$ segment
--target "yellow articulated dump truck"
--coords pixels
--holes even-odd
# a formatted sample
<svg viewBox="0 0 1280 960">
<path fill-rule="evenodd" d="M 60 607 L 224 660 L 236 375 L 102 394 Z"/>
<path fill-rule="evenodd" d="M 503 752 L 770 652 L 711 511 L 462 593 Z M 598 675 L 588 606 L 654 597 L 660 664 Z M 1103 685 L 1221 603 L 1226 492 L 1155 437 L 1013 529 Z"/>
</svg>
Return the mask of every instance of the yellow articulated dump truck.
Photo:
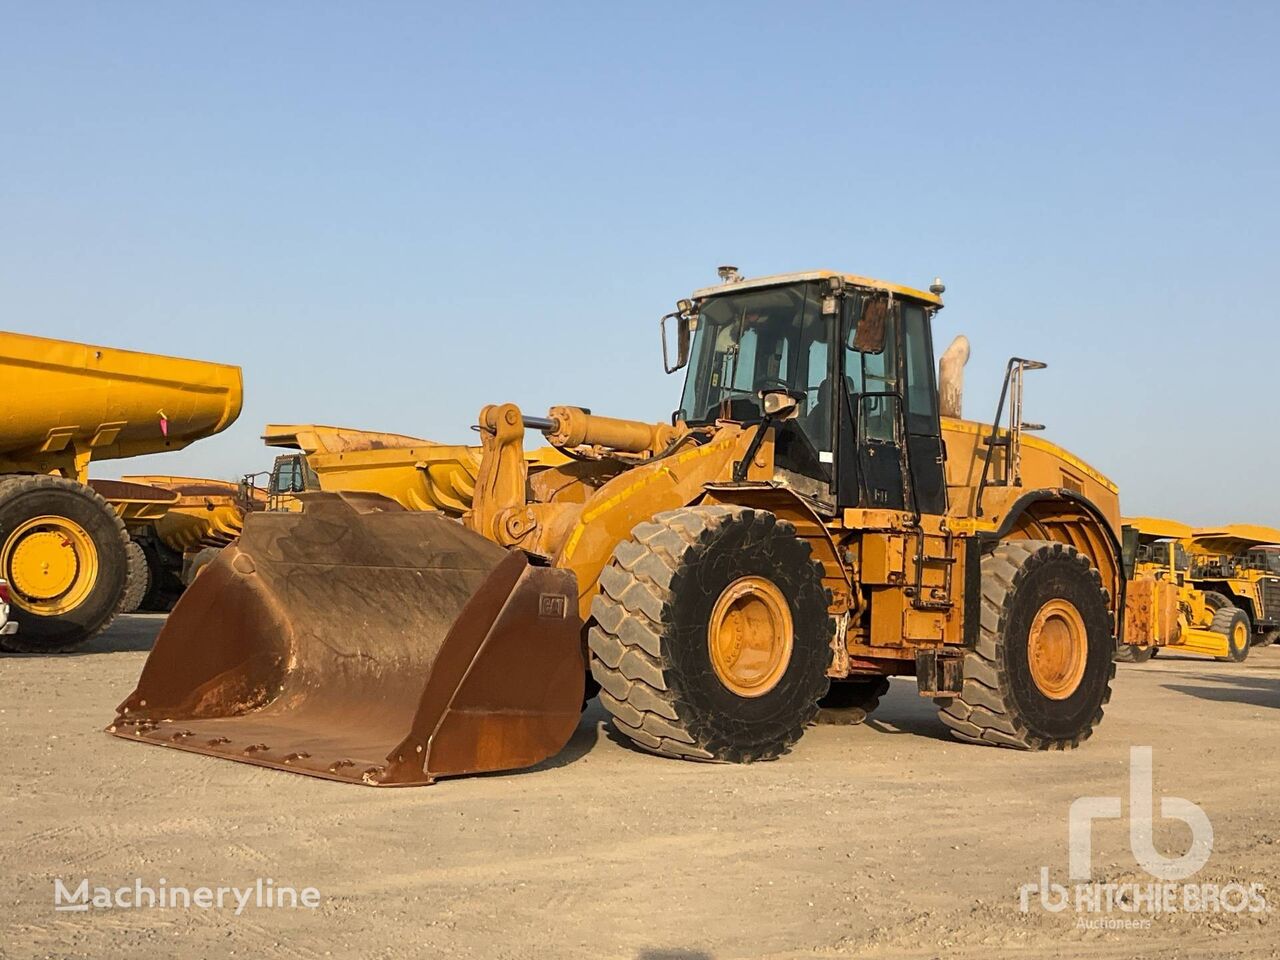
<svg viewBox="0 0 1280 960">
<path fill-rule="evenodd" d="M 675 415 L 656 424 L 617 419 L 565 405 L 533 417 L 510 403 L 487 405 L 477 418 L 482 443 L 472 491 L 459 515 L 410 509 L 377 492 L 302 493 L 299 512 L 259 512 L 181 597 L 109 731 L 119 737 L 316 776 L 373 785 L 418 785 L 445 776 L 534 765 L 560 751 L 577 725 L 588 675 L 619 732 L 654 754 L 707 761 L 762 762 L 788 751 L 823 705 L 869 711 L 895 675 L 911 676 L 958 740 L 1025 750 L 1074 749 L 1092 734 L 1110 697 L 1117 640 L 1145 647 L 1156 641 L 1148 610 L 1127 610 L 1117 487 L 1078 457 L 1034 435 L 1022 418 L 1024 374 L 1044 364 L 1012 359 L 992 423 L 959 420 L 957 382 L 944 384 L 949 409 L 940 409 L 931 328 L 942 305 L 940 281 L 925 291 L 829 270 L 746 279 L 723 267 L 720 283 L 680 301 L 662 321 L 665 369 L 686 371 Z M 531 430 L 567 459 L 533 473 L 524 443 Z"/>
<path fill-rule="evenodd" d="M 72 649 L 106 627 L 122 606 L 128 579 L 128 527 L 142 527 L 164 513 L 173 499 L 166 491 L 115 481 L 88 480 L 89 463 L 180 449 L 226 428 L 239 416 L 243 389 L 238 367 L 0 332 L 0 373 L 8 399 L 0 413 L 0 577 L 8 579 L 17 634 L 0 637 L 4 649 L 27 652 L 60 652 Z"/>
<path fill-rule="evenodd" d="M 1126 563 L 1132 566 L 1132 580 L 1128 588 L 1130 609 L 1147 609 L 1162 646 L 1171 652 L 1190 653 L 1238 662 L 1247 658 L 1249 647 L 1249 618 L 1227 595 L 1207 589 L 1193 579 L 1194 563 L 1190 549 L 1193 539 L 1193 528 L 1175 520 L 1153 517 L 1136 517 L 1123 519 L 1122 535 Z M 1146 662 L 1156 653 L 1156 645 L 1121 645 L 1115 657 L 1124 662 Z"/>
<path fill-rule="evenodd" d="M 1189 540 L 1188 549 L 1191 555 L 1191 580 L 1197 587 L 1223 597 L 1247 615 L 1253 646 L 1262 647 L 1273 644 L 1280 634 L 1280 529 L 1252 524 L 1228 524 L 1218 527 L 1197 529 Z"/>
<path fill-rule="evenodd" d="M 276 457 L 268 482 L 269 510 L 301 510 L 299 494 L 318 491 L 375 493 L 390 498 L 410 510 L 438 510 L 457 517 L 470 510 L 483 449 L 479 446 L 449 445 L 404 435 L 316 424 L 294 425 L 267 425 L 262 438 L 267 446 L 301 451 Z M 568 457 L 553 448 L 545 447 L 525 455 L 532 478 L 544 467 L 567 465 Z"/>
</svg>

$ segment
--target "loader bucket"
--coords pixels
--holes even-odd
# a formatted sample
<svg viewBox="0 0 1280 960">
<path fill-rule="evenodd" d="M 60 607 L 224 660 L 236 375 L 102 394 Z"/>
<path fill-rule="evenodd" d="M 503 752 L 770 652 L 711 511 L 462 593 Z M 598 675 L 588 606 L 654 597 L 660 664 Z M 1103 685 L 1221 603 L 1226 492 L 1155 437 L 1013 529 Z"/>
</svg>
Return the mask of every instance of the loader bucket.
<svg viewBox="0 0 1280 960">
<path fill-rule="evenodd" d="M 408 511 L 378 494 L 305 494 L 301 513 L 256 513 L 247 517 L 243 534 L 201 573 L 180 599 L 158 637 L 133 694 L 121 704 L 109 732 L 116 736 L 321 777 L 383 786 L 427 784 L 437 777 L 531 766 L 561 751 L 579 721 L 585 677 L 574 575 L 534 564 L 526 554 L 500 547 L 439 513 Z"/>
</svg>

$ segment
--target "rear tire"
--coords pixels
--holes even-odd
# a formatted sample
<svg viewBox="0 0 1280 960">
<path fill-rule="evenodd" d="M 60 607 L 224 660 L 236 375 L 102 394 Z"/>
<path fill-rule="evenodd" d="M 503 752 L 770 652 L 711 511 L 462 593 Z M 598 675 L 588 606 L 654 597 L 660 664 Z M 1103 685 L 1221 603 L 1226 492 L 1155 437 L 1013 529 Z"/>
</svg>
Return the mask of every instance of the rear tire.
<svg viewBox="0 0 1280 960">
<path fill-rule="evenodd" d="M 128 538 L 123 523 L 105 499 L 86 485 L 59 477 L 43 475 L 14 477 L 0 482 L 0 575 L 10 582 L 12 618 L 19 624 L 17 633 L 0 638 L 0 646 L 7 650 L 28 653 L 60 653 L 76 648 L 106 628 L 118 613 L 125 593 L 128 564 L 126 549 Z"/>
<path fill-rule="evenodd" d="M 1226 637 L 1229 651 L 1227 656 L 1214 658 L 1224 662 L 1242 662 L 1247 659 L 1250 647 L 1251 629 L 1249 618 L 1245 612 L 1233 606 L 1228 606 L 1218 609 L 1208 629 Z"/>
<path fill-rule="evenodd" d="M 776 758 L 797 741 L 818 710 L 817 702 L 827 691 L 833 629 L 821 565 L 811 559 L 809 546 L 772 513 L 735 506 L 696 506 L 663 513 L 634 527 L 631 539 L 619 543 L 600 577 L 601 590 L 593 602 L 589 644 L 592 674 L 602 687 L 599 697 L 619 731 L 647 750 L 671 756 L 727 762 L 749 762 Z"/>
<path fill-rule="evenodd" d="M 886 676 L 832 681 L 828 694 L 818 701 L 819 711 L 816 719 L 817 723 L 827 725 L 853 725 L 862 723 L 878 707 L 880 700 L 889 690 L 890 682 Z"/>
<path fill-rule="evenodd" d="M 956 697 L 939 699 L 940 717 L 957 739 L 980 744 L 1029 750 L 1072 749 L 1088 738 L 1102 718 L 1104 705 L 1109 701 L 1116 649 L 1107 593 L 1091 561 L 1072 547 L 1055 541 L 1004 541 L 982 560 L 981 632 L 975 648 L 965 654 L 963 692 Z"/>
<path fill-rule="evenodd" d="M 145 553 L 140 544 L 131 539 L 126 544 L 128 572 L 125 592 L 120 611 L 121 614 L 133 614 L 139 609 L 150 587 L 151 577 Z"/>
<path fill-rule="evenodd" d="M 1252 646 L 1256 648 L 1261 648 L 1270 646 L 1280 639 L 1280 629 L 1271 629 L 1262 634 L 1255 639 Z"/>
</svg>

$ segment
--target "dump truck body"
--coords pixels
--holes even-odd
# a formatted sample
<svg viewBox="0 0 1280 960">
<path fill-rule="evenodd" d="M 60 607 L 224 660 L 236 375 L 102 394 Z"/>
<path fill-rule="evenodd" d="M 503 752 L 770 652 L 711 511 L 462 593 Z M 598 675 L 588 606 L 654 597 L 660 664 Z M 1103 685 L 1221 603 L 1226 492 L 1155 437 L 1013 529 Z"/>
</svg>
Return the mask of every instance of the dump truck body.
<svg viewBox="0 0 1280 960">
<path fill-rule="evenodd" d="M 0 369 L 9 399 L 0 415 L 0 575 L 9 579 L 19 636 L 3 645 L 36 653 L 69 650 L 105 627 L 120 608 L 129 580 L 129 529 L 140 529 L 160 519 L 174 500 L 168 491 L 120 481 L 88 480 L 89 462 L 177 450 L 228 427 L 239 414 L 243 397 L 239 367 L 0 332 Z"/>
<path fill-rule="evenodd" d="M 266 495 L 259 491 L 248 489 L 241 483 L 204 478 L 163 475 L 136 475 L 122 477 L 123 481 L 137 484 L 166 492 L 172 497 L 167 510 L 151 521 L 156 536 L 175 552 L 182 554 L 193 553 L 203 548 L 227 546 L 241 534 L 246 513 L 266 507 Z"/>
<path fill-rule="evenodd" d="M 226 428 L 239 416 L 243 394 L 239 367 L 75 343 L 0 331 L 0 373 L 10 400 L 0 414 L 0 473 L 54 474 L 85 481 L 90 460 L 120 459 L 180 449 Z"/>
<path fill-rule="evenodd" d="M 1070 749 L 1091 735 L 1109 695 L 1118 632 L 1149 646 L 1157 633 L 1148 618 L 1126 623 L 1117 490 L 1103 474 L 1031 432 L 1022 418 L 1023 374 L 1044 364 L 1011 360 L 997 413 L 988 425 L 940 416 L 931 333 L 942 287 L 921 291 L 828 270 L 741 281 L 735 276 L 682 302 L 662 321 L 668 370 L 688 368 L 680 408 L 670 423 L 626 422 L 565 405 L 533 418 L 511 403 L 486 406 L 477 418 L 482 443 L 468 501 L 456 521 L 442 512 L 403 512 L 387 497 L 303 492 L 300 515 L 252 515 L 241 538 L 184 595 L 111 730 L 118 736 L 374 785 L 427 781 L 440 774 L 526 765 L 551 755 L 570 729 L 579 688 L 552 679 L 588 669 L 617 730 L 656 754 L 720 761 L 768 760 L 791 747 L 824 701 L 866 713 L 894 674 L 912 675 L 957 739 L 1027 749 Z M 521 739 L 506 724 L 502 697 L 463 698 L 465 682 L 499 691 L 503 674 L 527 678 L 512 702 L 556 735 Z M 451 762 L 432 764 L 431 717 L 452 701 L 467 705 L 469 735 L 458 739 Z M 530 647 L 487 659 L 479 636 L 509 613 Z M 567 459 L 535 470 L 523 444 L 532 428 Z M 509 590 L 515 570 L 526 562 L 550 578 L 524 601 Z M 221 633 L 209 615 L 217 603 L 231 622 Z M 397 550 L 369 550 L 370 536 L 398 544 Z M 674 320 L 674 362 L 665 330 Z M 482 589 L 469 582 L 493 569 Z"/>
</svg>

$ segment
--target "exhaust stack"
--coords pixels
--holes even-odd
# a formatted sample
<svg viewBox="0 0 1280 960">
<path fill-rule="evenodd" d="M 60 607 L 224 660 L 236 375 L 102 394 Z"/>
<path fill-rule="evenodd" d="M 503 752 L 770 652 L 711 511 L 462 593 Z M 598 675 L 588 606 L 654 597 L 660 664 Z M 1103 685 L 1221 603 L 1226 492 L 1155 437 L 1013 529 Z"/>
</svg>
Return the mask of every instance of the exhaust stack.
<svg viewBox="0 0 1280 960">
<path fill-rule="evenodd" d="M 957 335 L 939 359 L 939 394 L 940 412 L 942 416 L 958 419 L 962 417 L 963 383 L 963 371 L 970 354 L 970 343 L 965 335 Z"/>
</svg>

